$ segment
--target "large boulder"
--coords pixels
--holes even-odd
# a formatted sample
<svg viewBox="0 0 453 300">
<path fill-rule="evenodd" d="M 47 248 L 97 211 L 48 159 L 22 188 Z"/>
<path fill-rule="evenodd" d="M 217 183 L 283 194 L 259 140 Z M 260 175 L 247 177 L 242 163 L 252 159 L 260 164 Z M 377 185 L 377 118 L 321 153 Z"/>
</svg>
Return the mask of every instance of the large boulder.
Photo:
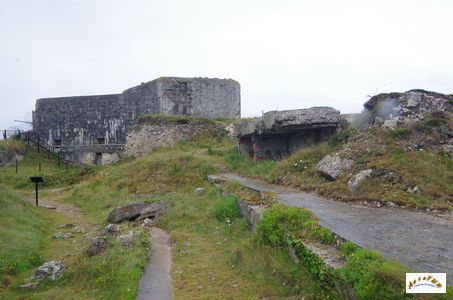
<svg viewBox="0 0 453 300">
<path fill-rule="evenodd" d="M 135 203 L 131 203 L 115 209 L 108 214 L 107 220 L 112 223 L 120 223 L 124 221 L 129 221 L 134 220 L 140 216 L 140 212 L 149 205 L 149 204 L 141 202 L 137 202 Z"/>
<path fill-rule="evenodd" d="M 354 165 L 354 161 L 350 159 L 342 158 L 337 155 L 326 155 L 317 165 L 317 169 L 320 173 L 326 177 L 331 180 L 335 180 L 341 175 L 343 171 L 349 169 Z"/>
<path fill-rule="evenodd" d="M 139 202 L 131 203 L 115 209 L 108 214 L 107 220 L 112 223 L 120 223 L 124 221 L 132 221 L 138 218 L 143 219 L 148 218 L 152 219 L 163 213 L 168 209 L 171 204 L 169 201 L 162 201 L 160 202 L 149 203 Z"/>
</svg>

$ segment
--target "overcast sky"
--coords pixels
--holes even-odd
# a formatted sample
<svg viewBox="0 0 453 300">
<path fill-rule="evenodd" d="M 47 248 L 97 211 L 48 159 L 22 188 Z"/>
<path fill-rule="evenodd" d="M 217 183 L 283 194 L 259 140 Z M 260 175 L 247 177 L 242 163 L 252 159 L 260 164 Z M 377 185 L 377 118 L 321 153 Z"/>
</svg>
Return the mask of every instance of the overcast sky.
<svg viewBox="0 0 453 300">
<path fill-rule="evenodd" d="M 240 81 L 242 92 L 242 116 L 260 116 L 262 111 L 303 108 L 322 105 L 333 106 L 343 113 L 360 112 L 367 95 L 418 88 L 453 94 L 453 1 L 431 0 L 322 1 L 258 0 L 180 0 L 117 1 L 109 0 L 0 0 L 0 130 L 14 125 L 13 119 L 30 119 L 36 98 L 61 96 L 119 93 L 128 88 L 161 76 L 174 76 L 232 78 Z"/>
</svg>

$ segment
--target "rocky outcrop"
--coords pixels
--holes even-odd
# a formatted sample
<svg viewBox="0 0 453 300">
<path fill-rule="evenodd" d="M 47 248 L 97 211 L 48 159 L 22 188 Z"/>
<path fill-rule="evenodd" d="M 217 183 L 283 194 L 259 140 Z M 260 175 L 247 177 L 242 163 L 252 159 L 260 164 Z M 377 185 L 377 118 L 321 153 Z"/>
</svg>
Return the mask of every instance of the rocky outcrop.
<svg viewBox="0 0 453 300">
<path fill-rule="evenodd" d="M 424 119 L 433 113 L 438 112 L 442 112 L 453 109 L 453 95 L 448 95 L 422 90 L 411 90 L 404 93 L 387 93 L 379 94 L 370 98 L 364 105 L 365 109 L 372 112 L 371 121 L 374 125 L 382 126 L 393 129 L 398 125 L 411 124 Z"/>
<path fill-rule="evenodd" d="M 341 158 L 340 156 L 336 155 L 326 155 L 317 165 L 317 170 L 324 176 L 331 180 L 335 180 L 341 175 L 343 171 L 350 169 L 354 165 L 354 161 L 350 159 Z"/>
<path fill-rule="evenodd" d="M 108 214 L 107 220 L 112 223 L 120 223 L 124 221 L 132 221 L 138 218 L 143 219 L 148 218 L 152 219 L 165 212 L 169 207 L 171 205 L 169 201 L 162 201 L 160 202 L 149 203 L 139 202 L 131 203 L 115 209 Z"/>
<path fill-rule="evenodd" d="M 139 157 L 150 153 L 155 149 L 159 147 L 174 147 L 178 142 L 194 140 L 202 136 L 213 135 L 222 131 L 226 133 L 225 129 L 214 122 L 210 120 L 204 120 L 189 118 L 167 117 L 152 117 L 145 118 L 134 127 L 127 136 L 125 148 L 125 155 Z"/>
</svg>

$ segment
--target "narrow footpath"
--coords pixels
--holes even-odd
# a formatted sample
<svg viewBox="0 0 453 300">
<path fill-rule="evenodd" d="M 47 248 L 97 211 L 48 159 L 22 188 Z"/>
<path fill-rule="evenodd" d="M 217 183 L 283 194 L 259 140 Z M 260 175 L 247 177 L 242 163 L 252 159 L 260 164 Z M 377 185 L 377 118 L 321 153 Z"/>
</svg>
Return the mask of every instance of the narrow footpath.
<svg viewBox="0 0 453 300">
<path fill-rule="evenodd" d="M 339 236 L 360 246 L 375 250 L 387 258 L 399 261 L 415 271 L 426 272 L 437 272 L 446 273 L 450 283 L 453 276 L 453 216 L 450 214 L 437 217 L 429 214 L 396 208 L 375 208 L 356 205 L 328 199 L 312 193 L 306 193 L 275 185 L 270 185 L 263 181 L 242 177 L 235 174 L 227 173 L 219 175 L 227 180 L 239 182 L 242 186 L 261 192 L 272 192 L 276 194 L 278 201 L 290 206 L 304 207 L 312 211 L 319 219 L 320 225 L 324 226 Z"/>
<path fill-rule="evenodd" d="M 150 239 L 151 245 L 150 256 L 150 260 L 140 281 L 137 296 L 137 300 L 148 300 L 152 299 L 167 300 L 172 300 L 172 289 L 170 273 L 171 269 L 171 243 L 169 234 L 163 230 L 155 227 L 150 228 Z"/>
</svg>

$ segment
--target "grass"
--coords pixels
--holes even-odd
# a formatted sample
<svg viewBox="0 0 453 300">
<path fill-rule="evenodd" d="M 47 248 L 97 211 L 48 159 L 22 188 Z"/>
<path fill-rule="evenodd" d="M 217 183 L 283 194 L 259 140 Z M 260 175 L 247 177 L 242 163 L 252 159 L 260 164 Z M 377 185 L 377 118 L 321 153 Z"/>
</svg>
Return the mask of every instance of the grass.
<svg viewBox="0 0 453 300">
<path fill-rule="evenodd" d="M 299 297 L 303 296 L 307 299 L 315 299 L 321 296 L 328 298 L 333 296 L 332 292 L 322 289 L 310 276 L 302 266 L 294 263 L 285 250 L 263 245 L 248 230 L 244 221 L 237 217 L 237 212 L 230 214 L 230 210 L 234 208 L 231 197 L 223 198 L 219 190 L 213 187 L 208 187 L 205 194 L 199 196 L 192 194 L 176 194 L 172 198 L 175 204 L 166 216 L 159 221 L 159 225 L 167 229 L 170 233 L 174 241 L 172 271 L 172 279 L 174 287 L 174 296 L 178 299 L 222 299 L 226 298 L 235 299 L 249 299 Z M 224 208 L 224 203 L 228 203 L 228 218 L 223 218 L 224 214 L 220 214 L 221 218 L 218 218 L 219 206 Z"/>
<path fill-rule="evenodd" d="M 44 237 L 48 232 L 48 228 L 49 222 L 45 220 L 40 212 L 34 207 L 23 199 L 17 194 L 3 185 L 0 185 L 0 229 L 1 227 L 0 236 L 0 285 L 8 285 L 9 276 L 14 275 L 19 275 L 30 268 L 38 265 L 43 262 L 43 257 L 41 253 L 48 243 Z"/>
</svg>

